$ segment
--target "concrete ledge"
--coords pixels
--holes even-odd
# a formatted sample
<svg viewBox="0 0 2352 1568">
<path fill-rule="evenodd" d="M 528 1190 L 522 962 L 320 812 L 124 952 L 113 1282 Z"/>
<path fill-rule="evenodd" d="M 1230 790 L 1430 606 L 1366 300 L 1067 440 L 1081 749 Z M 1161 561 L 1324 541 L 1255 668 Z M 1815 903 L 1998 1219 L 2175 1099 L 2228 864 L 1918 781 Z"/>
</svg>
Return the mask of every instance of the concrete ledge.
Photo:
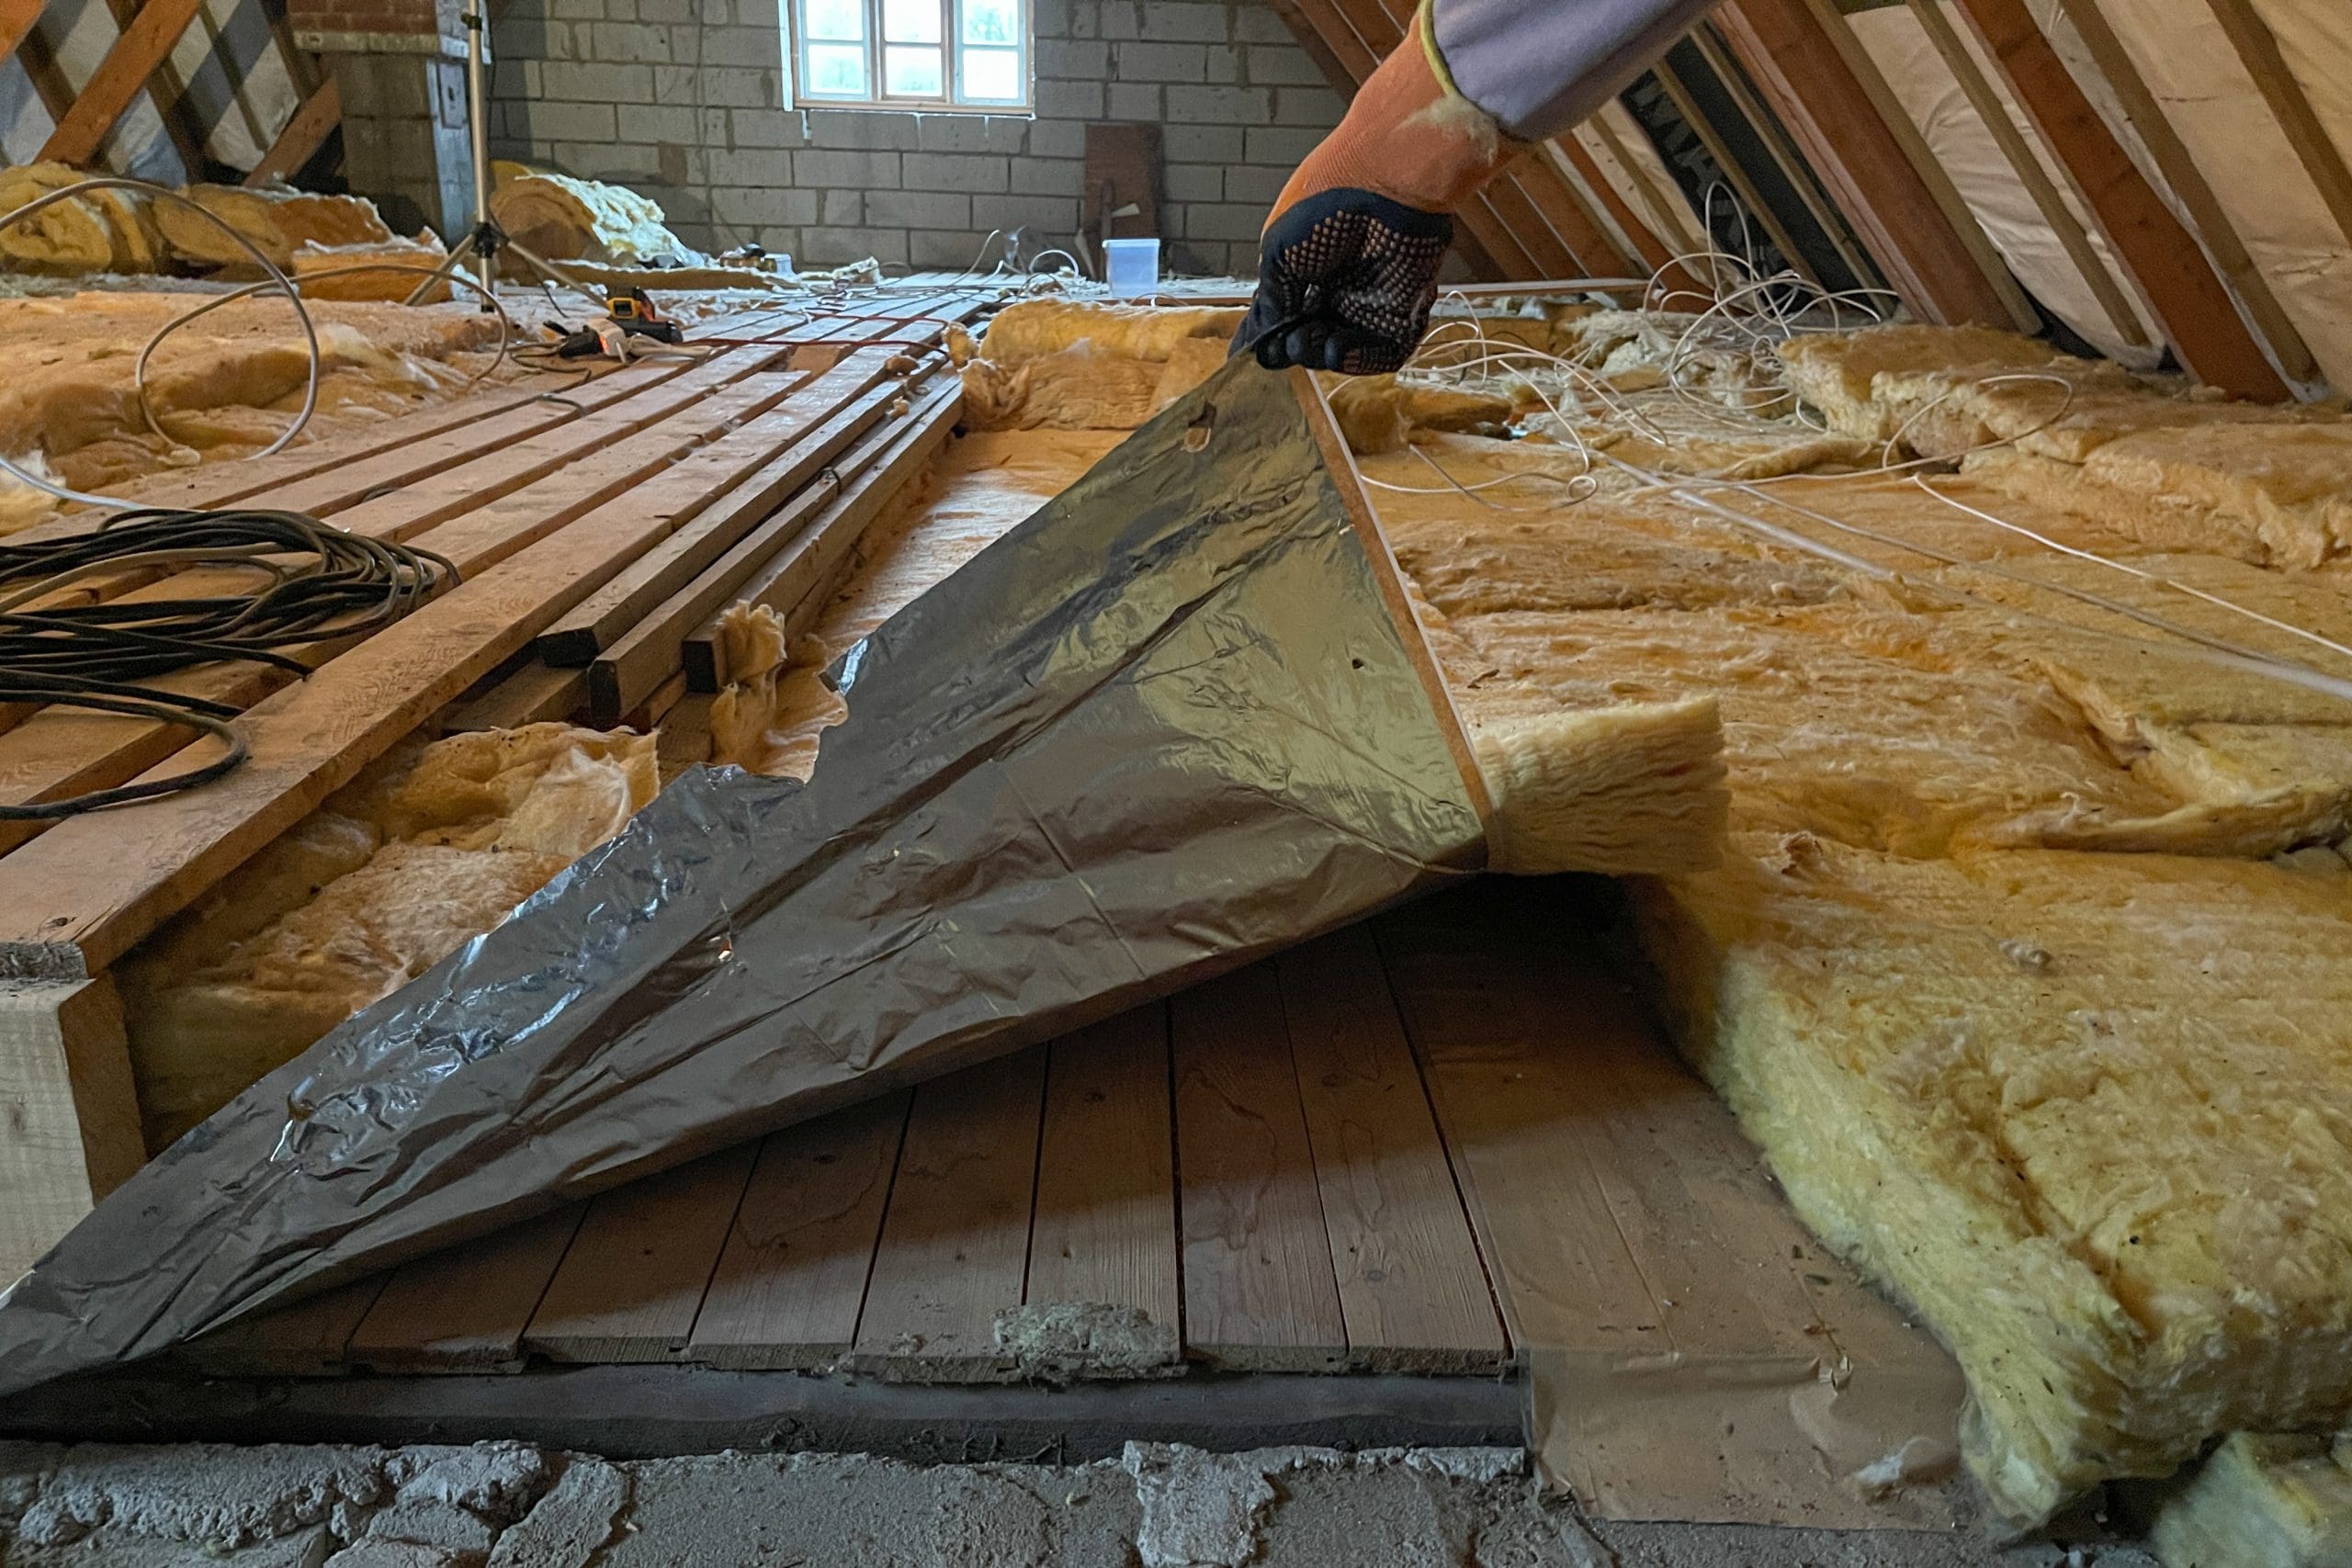
<svg viewBox="0 0 2352 1568">
<path fill-rule="evenodd" d="M 253 1381 L 208 1380 L 133 1371 L 44 1388 L 12 1399 L 0 1413 L 0 1436 L 117 1442 L 467 1443 L 503 1438 L 627 1460 L 740 1450 L 868 1452 L 919 1462 L 969 1462 L 982 1460 L 1080 1461 L 1118 1455 L 1128 1439 L 1175 1442 L 1220 1452 L 1293 1444 L 1339 1448 L 1522 1446 L 1526 1392 L 1518 1381 L 1446 1377 L 1193 1374 L 1178 1380 L 1053 1387 L 892 1384 L 848 1377 L 653 1366 L 543 1368 L 510 1375 Z"/>
<path fill-rule="evenodd" d="M 369 32 L 332 32 L 297 31 L 294 36 L 297 47 L 307 51 L 322 53 L 444 55 L 462 61 L 468 53 L 464 39 L 438 34 Z M 487 37 L 483 47 L 486 64 L 492 57 Z"/>
</svg>

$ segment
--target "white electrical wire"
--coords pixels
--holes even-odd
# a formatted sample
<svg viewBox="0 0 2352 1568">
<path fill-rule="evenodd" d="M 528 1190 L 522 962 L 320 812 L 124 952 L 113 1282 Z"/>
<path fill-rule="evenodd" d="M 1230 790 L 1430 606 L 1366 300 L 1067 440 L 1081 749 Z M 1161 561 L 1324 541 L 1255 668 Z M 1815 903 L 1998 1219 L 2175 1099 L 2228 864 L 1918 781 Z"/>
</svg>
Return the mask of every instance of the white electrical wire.
<svg viewBox="0 0 2352 1568">
<path fill-rule="evenodd" d="M 2056 540 L 1942 493 L 1917 469 L 1948 466 L 1971 453 L 2011 446 L 2066 418 L 2080 389 L 2073 379 L 2052 371 L 1998 371 L 1949 388 L 1908 413 L 1879 448 L 1877 465 L 1838 474 L 1792 474 L 1752 480 L 1709 474 L 1678 475 L 1628 461 L 1589 443 L 1563 405 L 1580 418 L 1665 446 L 1674 437 L 1643 410 L 1644 394 L 1620 392 L 1588 367 L 1545 350 L 1488 337 L 1484 320 L 1472 312 L 1442 320 L 1399 377 L 1441 385 L 1502 384 L 1532 395 L 1577 455 L 1583 470 L 1572 479 L 1541 472 L 1513 473 L 1465 485 L 1419 444 L 1408 448 L 1442 480 L 1442 487 L 1417 487 L 1370 478 L 1349 457 L 1359 481 L 1367 488 L 1408 493 L 1456 492 L 1492 511 L 1547 512 L 1554 506 L 1498 507 L 1481 492 L 1523 480 L 1543 479 L 1572 489 L 1571 502 L 1598 491 L 1595 458 L 1638 481 L 1624 498 L 1653 494 L 1878 581 L 1899 581 L 1902 573 L 1805 533 L 1709 499 L 1705 491 L 1727 490 L 1791 512 L 1816 525 L 1954 567 L 2007 580 L 2130 619 L 2187 644 L 2162 644 L 2014 607 L 1946 581 L 1937 587 L 2010 615 L 2200 660 L 2352 700 L 2352 681 L 2202 632 L 2142 607 L 1988 561 L 1974 560 L 1808 508 L 1763 488 L 1770 481 L 1879 481 L 1899 473 L 1944 503 L 2069 558 L 2084 559 L 2194 598 L 2352 660 L 2352 648 L 2218 594 Z M 1781 419 L 1817 431 L 1778 365 L 1779 346 L 1800 333 L 1846 329 L 1845 312 L 1883 321 L 1872 300 L 1890 298 L 1883 289 L 1822 291 L 1790 272 L 1759 277 L 1749 261 L 1718 251 L 1688 252 L 1661 267 L 1645 303 L 1699 298 L 1667 287 L 1665 275 L 1678 267 L 1694 278 L 1702 265 L 1717 288 L 1668 348 L 1662 397 L 1736 430 L 1776 422 L 1751 404 L 1743 418 L 1689 381 L 1688 371 L 1711 348 L 1778 383 Z M 1962 392 L 2018 382 L 2055 385 L 2064 393 L 2056 411 L 2029 428 L 1983 442 L 1964 452 L 1900 460 L 1905 439 L 1933 410 Z"/>
</svg>

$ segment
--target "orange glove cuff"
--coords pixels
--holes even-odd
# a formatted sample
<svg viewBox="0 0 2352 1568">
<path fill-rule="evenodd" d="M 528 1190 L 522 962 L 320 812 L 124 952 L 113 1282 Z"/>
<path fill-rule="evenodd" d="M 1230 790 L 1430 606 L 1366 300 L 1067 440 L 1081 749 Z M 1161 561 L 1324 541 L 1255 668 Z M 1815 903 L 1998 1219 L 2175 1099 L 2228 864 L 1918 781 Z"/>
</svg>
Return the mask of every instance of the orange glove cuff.
<svg viewBox="0 0 2352 1568">
<path fill-rule="evenodd" d="M 1424 212 L 1451 213 L 1522 147 L 1501 133 L 1494 119 L 1454 90 L 1428 34 L 1428 0 L 1423 0 L 1408 26 L 1406 38 L 1361 86 L 1340 124 L 1304 161 L 1278 197 L 1267 224 L 1301 200 L 1328 189 L 1365 189 Z"/>
</svg>

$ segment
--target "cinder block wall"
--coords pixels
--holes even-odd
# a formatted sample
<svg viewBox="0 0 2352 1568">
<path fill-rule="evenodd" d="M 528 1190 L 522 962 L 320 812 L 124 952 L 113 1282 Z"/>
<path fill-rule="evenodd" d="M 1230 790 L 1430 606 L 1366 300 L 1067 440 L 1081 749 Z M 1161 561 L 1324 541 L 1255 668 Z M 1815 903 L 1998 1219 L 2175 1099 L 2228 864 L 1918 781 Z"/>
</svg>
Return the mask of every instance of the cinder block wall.
<svg viewBox="0 0 2352 1568">
<path fill-rule="evenodd" d="M 776 0 L 515 0 L 493 15 L 493 142 L 503 155 L 634 186 L 660 201 L 683 240 L 715 250 L 752 240 L 814 266 L 873 256 L 890 267 L 965 268 L 990 230 L 1024 226 L 1065 246 L 1079 220 L 1084 129 L 1091 120 L 1153 121 L 1163 125 L 1165 164 L 1161 231 L 1173 265 L 1186 271 L 1254 276 L 1258 229 L 1279 186 L 1344 107 L 1266 0 L 1036 0 L 1036 118 L 791 109 Z"/>
</svg>

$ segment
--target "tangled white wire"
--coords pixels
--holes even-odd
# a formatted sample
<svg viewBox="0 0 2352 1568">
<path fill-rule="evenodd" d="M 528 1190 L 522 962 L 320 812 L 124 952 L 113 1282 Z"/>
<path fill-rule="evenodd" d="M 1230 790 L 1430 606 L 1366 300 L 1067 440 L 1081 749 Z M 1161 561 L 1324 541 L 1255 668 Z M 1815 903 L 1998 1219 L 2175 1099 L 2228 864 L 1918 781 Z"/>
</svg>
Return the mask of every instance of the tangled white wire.
<svg viewBox="0 0 2352 1568">
<path fill-rule="evenodd" d="M 2112 597 L 1984 560 L 1974 560 L 1803 506 L 1766 488 L 1774 482 L 1876 483 L 1898 474 L 1942 503 L 2045 548 L 2191 598 L 2352 660 L 2352 647 L 2172 577 L 2072 546 L 1944 493 L 1920 469 L 1951 468 L 1966 456 L 2016 446 L 2064 420 L 2074 408 L 2078 384 L 2055 371 L 2003 371 L 1956 382 L 1907 413 L 1878 448 L 1876 464 L 1833 474 L 1796 472 L 1763 479 L 1716 473 L 1674 473 L 1626 459 L 1588 439 L 1585 430 L 1636 435 L 1661 448 L 1676 443 L 1665 412 L 1747 434 L 1777 422 L 1824 434 L 1828 428 L 1788 385 L 1779 351 L 1796 336 L 1883 322 L 1883 289 L 1826 291 L 1789 270 L 1760 276 L 1752 261 L 1717 250 L 1676 256 L 1656 274 L 1644 296 L 1645 315 L 1666 310 L 1690 315 L 1665 351 L 1659 385 L 1637 392 L 1621 389 L 1591 365 L 1494 334 L 1458 292 L 1446 298 L 1463 311 L 1440 322 L 1399 376 L 1400 382 L 1508 392 L 1520 406 L 1532 400 L 1548 417 L 1540 429 L 1576 452 L 1579 471 L 1570 478 L 1530 470 L 1465 484 L 1420 444 L 1407 448 L 1442 482 L 1418 487 L 1356 474 L 1367 488 L 1408 493 L 1459 493 L 1489 511 L 1543 513 L 1560 505 L 1500 506 L 1483 492 L 1540 479 L 1566 488 L 1567 504 L 1591 498 L 1600 491 L 1595 458 L 1638 482 L 1612 494 L 1625 501 L 1655 494 L 1778 544 L 1883 581 L 1900 576 L 1894 570 L 1703 493 L 1726 491 L 1781 508 L 1819 527 L 2062 596 L 2162 632 L 2188 645 L 2153 645 L 2119 632 L 2080 626 L 1991 600 L 1950 581 L 1939 586 L 2008 615 L 2174 652 L 2350 699 L 2352 682 L 2294 660 L 2250 649 Z M 1906 442 L 1928 417 L 1956 396 L 1996 387 L 2036 384 L 2058 388 L 2055 410 L 2028 426 L 1937 455 L 1903 458 Z M 1699 385 L 1701 368 L 1741 389 L 1736 405 Z M 1714 287 L 1708 296 L 1672 285 L 1669 274 L 1698 279 L 1702 269 Z M 1761 403 L 1744 395 L 1760 385 L 1767 392 Z"/>
</svg>

